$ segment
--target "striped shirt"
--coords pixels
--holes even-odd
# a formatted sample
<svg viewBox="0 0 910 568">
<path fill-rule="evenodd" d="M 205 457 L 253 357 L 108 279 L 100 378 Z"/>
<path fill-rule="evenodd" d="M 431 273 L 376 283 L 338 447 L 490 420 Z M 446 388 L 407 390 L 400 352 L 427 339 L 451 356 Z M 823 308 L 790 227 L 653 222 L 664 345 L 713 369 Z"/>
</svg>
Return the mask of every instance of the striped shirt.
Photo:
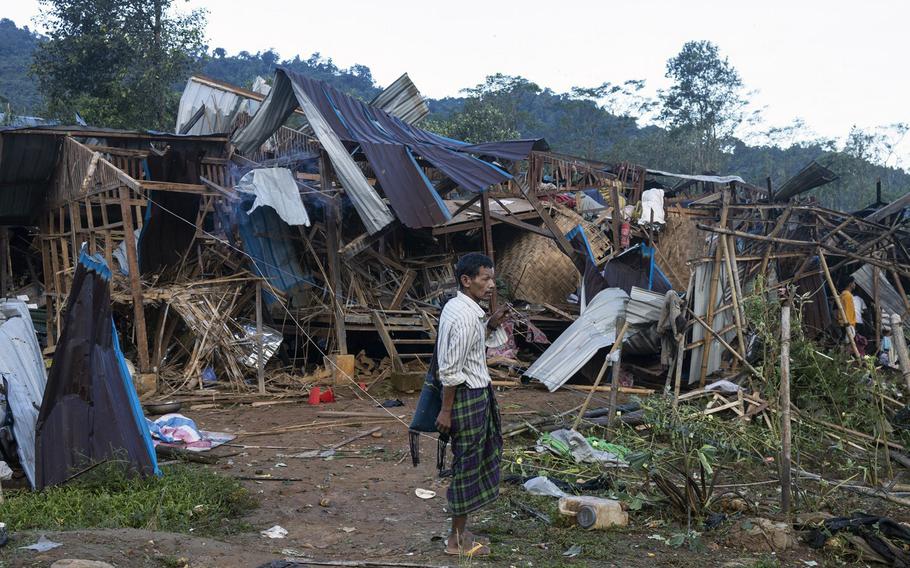
<svg viewBox="0 0 910 568">
<path fill-rule="evenodd" d="M 447 302 L 441 314 L 437 342 L 437 356 L 440 382 L 446 386 L 456 386 L 464 383 L 469 388 L 483 388 L 489 385 L 491 380 L 486 362 L 486 347 L 501 347 L 508 339 L 505 330 L 501 327 L 488 334 L 486 324 L 487 320 L 484 310 L 470 297 L 459 291 L 456 297 Z"/>
</svg>

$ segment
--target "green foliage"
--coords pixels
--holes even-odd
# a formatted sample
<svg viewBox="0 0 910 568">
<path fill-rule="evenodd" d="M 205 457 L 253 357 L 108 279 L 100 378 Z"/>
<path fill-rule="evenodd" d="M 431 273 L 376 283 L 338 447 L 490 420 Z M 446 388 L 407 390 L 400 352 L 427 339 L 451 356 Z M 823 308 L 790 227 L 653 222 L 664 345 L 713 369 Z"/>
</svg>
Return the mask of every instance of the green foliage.
<svg viewBox="0 0 910 568">
<path fill-rule="evenodd" d="M 448 137 L 473 143 L 479 143 L 500 140 L 518 138 L 518 131 L 512 127 L 512 121 L 491 101 L 479 98 L 471 98 L 466 101 L 463 110 L 455 114 L 449 119 L 431 121 L 423 126 L 438 133 Z"/>
<path fill-rule="evenodd" d="M 11 112 L 19 114 L 32 114 L 41 106 L 41 99 L 36 84 L 28 75 L 28 68 L 32 53 L 40 40 L 40 36 L 30 31 L 28 27 L 18 28 L 13 21 L 3 18 L 0 22 L 0 112 L 7 113 L 7 106 Z"/>
<path fill-rule="evenodd" d="M 702 170 L 716 170 L 722 163 L 722 148 L 731 141 L 734 131 L 742 123 L 744 116 L 743 110 L 747 102 L 742 93 L 743 85 L 739 75 L 728 59 L 720 57 L 718 47 L 709 41 L 690 41 L 685 44 L 679 54 L 668 61 L 666 76 L 674 82 L 668 91 L 662 92 L 660 97 L 662 105 L 659 117 L 670 127 L 672 135 L 687 142 L 695 151 L 690 168 Z"/>
<path fill-rule="evenodd" d="M 41 0 L 41 20 L 48 30 L 48 40 L 40 43 L 34 55 L 33 69 L 46 102 L 46 110 L 49 115 L 72 123 L 74 112 L 79 112 L 90 124 L 111 127 L 167 130 L 173 127 L 179 92 L 174 88 L 181 84 L 204 52 L 205 12 L 197 10 L 185 14 L 176 12 L 173 0 Z"/>
<path fill-rule="evenodd" d="M 82 528 L 132 528 L 213 534 L 228 532 L 241 528 L 236 519 L 255 506 L 255 502 L 239 482 L 202 468 L 182 465 L 165 467 L 163 477 L 144 479 L 126 476 L 121 468 L 106 463 L 68 484 L 36 492 L 23 491 L 7 493 L 5 502 L 0 506 L 0 515 L 11 531 L 34 529 L 67 530 Z"/>
</svg>

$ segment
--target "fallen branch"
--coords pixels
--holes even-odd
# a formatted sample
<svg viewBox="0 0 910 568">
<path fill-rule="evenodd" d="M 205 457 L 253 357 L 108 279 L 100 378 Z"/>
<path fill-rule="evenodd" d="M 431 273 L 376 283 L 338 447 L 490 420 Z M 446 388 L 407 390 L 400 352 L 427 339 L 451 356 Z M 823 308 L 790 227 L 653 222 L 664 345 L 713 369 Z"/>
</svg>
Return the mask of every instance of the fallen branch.
<svg viewBox="0 0 910 568">
<path fill-rule="evenodd" d="M 838 489 L 842 489 L 868 496 L 877 497 L 906 507 L 910 507 L 910 499 L 906 499 L 894 496 L 884 490 L 855 485 L 850 485 L 843 482 L 832 481 L 824 479 L 819 475 L 799 469 L 797 471 L 800 477 L 806 479 L 829 484 Z"/>
</svg>

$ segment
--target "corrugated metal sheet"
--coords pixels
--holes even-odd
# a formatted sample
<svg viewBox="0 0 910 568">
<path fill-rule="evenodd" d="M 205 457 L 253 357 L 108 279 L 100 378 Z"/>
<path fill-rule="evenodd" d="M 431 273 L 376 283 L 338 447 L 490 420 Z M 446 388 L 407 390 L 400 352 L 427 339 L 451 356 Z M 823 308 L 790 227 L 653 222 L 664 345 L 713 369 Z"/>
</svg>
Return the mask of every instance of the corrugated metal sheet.
<svg viewBox="0 0 910 568">
<path fill-rule="evenodd" d="M 895 314 L 900 315 L 905 328 L 910 329 L 910 321 L 903 301 L 899 293 L 884 276 L 883 272 L 879 270 L 878 279 L 879 283 L 878 292 L 880 306 L 886 315 Z M 874 282 L 874 270 L 871 265 L 865 264 L 851 276 L 859 287 L 871 297 L 875 297 Z M 874 314 L 868 320 L 873 323 L 875 319 Z"/>
<path fill-rule="evenodd" d="M 775 201 L 785 201 L 795 196 L 834 181 L 839 177 L 832 171 L 814 161 L 812 162 L 795 175 L 785 182 L 774 195 Z"/>
<path fill-rule="evenodd" d="M 303 270 L 293 244 L 295 235 L 291 228 L 282 220 L 274 209 L 265 206 L 247 214 L 242 211 L 237 211 L 238 228 L 244 248 L 252 258 L 254 271 L 268 280 L 271 285 L 285 293 L 291 293 L 312 283 L 312 279 Z M 266 290 L 264 296 L 267 303 L 272 303 L 276 298 Z"/>
<path fill-rule="evenodd" d="M 0 132 L 0 225 L 26 225 L 35 223 L 44 199 L 45 192 L 53 175 L 61 142 L 60 137 L 35 134 L 23 134 L 12 131 Z"/>
<path fill-rule="evenodd" d="M 383 189 L 403 224 L 414 229 L 435 226 L 447 220 L 448 211 L 437 192 L 426 179 L 415 157 L 425 159 L 465 190 L 481 191 L 492 185 L 510 180 L 512 176 L 494 165 L 459 151 L 466 143 L 439 136 L 412 126 L 398 118 L 349 96 L 328 85 L 286 69 L 278 69 L 272 92 L 249 125 L 235 136 L 234 141 L 240 151 L 246 153 L 258 147 L 284 120 L 296 107 L 288 96 L 286 83 L 290 83 L 300 106 L 304 111 L 317 137 L 324 146 L 333 145 L 336 149 L 329 152 L 334 164 L 350 160 L 342 142 L 361 146 Z"/>
<path fill-rule="evenodd" d="M 278 72 L 271 91 L 247 126 L 235 133 L 232 141 L 241 153 L 248 154 L 257 150 L 284 122 L 297 107 L 301 108 L 328 156 L 342 185 L 345 189 L 369 234 L 375 234 L 394 220 L 392 213 L 366 179 L 363 173 L 354 161 L 333 129 L 305 92 L 301 90 L 284 73 Z"/>
<path fill-rule="evenodd" d="M 624 315 L 629 297 L 622 289 L 610 288 L 602 291 L 591 301 L 587 308 L 576 321 L 571 324 L 531 366 L 524 374 L 538 380 L 552 392 L 559 388 L 576 373 L 602 348 L 612 345 L 616 339 L 616 318 Z"/>
<path fill-rule="evenodd" d="M 430 111 L 426 102 L 416 86 L 409 77 L 407 73 L 403 73 L 398 79 L 388 86 L 370 102 L 370 105 L 381 109 L 409 124 L 416 124 L 428 115 Z"/>
<path fill-rule="evenodd" d="M 260 101 L 250 98 L 235 90 L 228 90 L 209 80 L 192 75 L 188 80 L 181 97 L 178 109 L 175 132 L 180 133 L 202 107 L 204 107 L 203 115 L 195 121 L 185 134 L 199 135 L 217 133 L 229 133 L 232 129 L 232 122 L 238 112 L 244 112 L 252 116 L 259 109 Z M 258 78 L 253 90 L 262 96 L 268 95 L 270 87 Z"/>
<path fill-rule="evenodd" d="M 630 300 L 626 307 L 626 320 L 629 325 L 637 326 L 640 325 L 648 325 L 658 321 L 665 302 L 665 294 L 662 294 L 650 291 L 637 287 L 633 287 L 630 294 Z"/>
<path fill-rule="evenodd" d="M 706 262 L 698 265 L 695 270 L 694 299 L 693 311 L 702 319 L 706 319 L 710 293 L 710 286 L 713 269 L 721 269 L 713 266 L 714 262 Z M 708 361 L 706 374 L 709 375 L 720 368 L 724 347 L 711 335 L 712 345 Z M 689 384 L 699 381 L 704 347 L 700 346 L 691 350 L 689 377 Z M 718 292 L 715 301 L 715 310 L 726 303 L 725 298 L 730 298 L 725 271 L 721 270 L 719 276 Z M 732 310 L 727 310 L 722 313 L 715 315 L 711 324 L 713 329 L 718 332 L 728 326 L 732 320 Z M 692 342 L 703 341 L 708 333 L 701 324 L 692 327 Z M 723 335 L 725 341 L 731 341 L 735 333 L 731 331 Z"/>
</svg>

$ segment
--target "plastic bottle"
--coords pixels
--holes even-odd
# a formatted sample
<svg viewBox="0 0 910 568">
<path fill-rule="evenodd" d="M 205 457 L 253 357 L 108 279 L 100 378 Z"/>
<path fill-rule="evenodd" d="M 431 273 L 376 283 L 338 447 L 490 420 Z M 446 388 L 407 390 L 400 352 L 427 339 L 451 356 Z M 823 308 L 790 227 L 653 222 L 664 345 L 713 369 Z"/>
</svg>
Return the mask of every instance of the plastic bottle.
<svg viewBox="0 0 910 568">
<path fill-rule="evenodd" d="M 628 526 L 628 513 L 622 510 L 621 504 L 616 500 L 587 496 L 568 496 L 559 499 L 559 512 L 564 515 L 575 516 L 579 526 L 588 530 L 603 529 L 615 526 Z"/>
</svg>

